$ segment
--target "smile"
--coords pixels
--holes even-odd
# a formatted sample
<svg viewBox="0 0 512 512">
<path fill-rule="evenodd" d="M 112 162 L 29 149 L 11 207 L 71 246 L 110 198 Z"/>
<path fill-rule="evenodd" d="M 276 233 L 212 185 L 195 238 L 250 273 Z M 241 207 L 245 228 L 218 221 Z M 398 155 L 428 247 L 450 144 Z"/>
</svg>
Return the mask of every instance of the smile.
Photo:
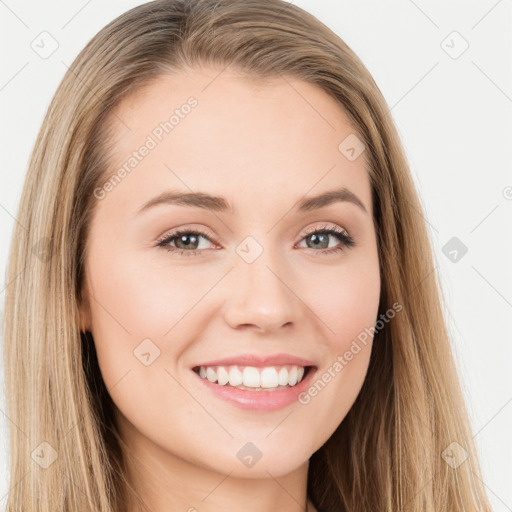
<svg viewBox="0 0 512 512">
<path fill-rule="evenodd" d="M 252 391 L 263 390 L 268 391 L 284 389 L 295 386 L 303 380 L 307 367 L 292 365 L 285 365 L 260 367 L 231 365 L 229 366 L 202 366 L 194 368 L 201 378 L 217 384 L 221 386 L 229 386 Z"/>
<path fill-rule="evenodd" d="M 252 411 L 265 412 L 276 411 L 292 405 L 298 403 L 298 398 L 311 384 L 317 372 L 317 366 L 307 366 L 289 365 L 256 367 L 252 366 L 227 365 L 225 366 L 195 366 L 192 372 L 201 388 L 209 391 L 213 396 L 238 408 Z"/>
</svg>

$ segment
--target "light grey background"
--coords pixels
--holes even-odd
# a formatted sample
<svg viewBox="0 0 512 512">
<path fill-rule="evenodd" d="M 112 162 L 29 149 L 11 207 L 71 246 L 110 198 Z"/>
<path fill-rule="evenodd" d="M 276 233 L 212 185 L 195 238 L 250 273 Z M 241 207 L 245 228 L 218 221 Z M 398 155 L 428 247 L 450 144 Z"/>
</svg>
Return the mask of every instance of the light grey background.
<svg viewBox="0 0 512 512">
<path fill-rule="evenodd" d="M 427 2 L 407 0 L 382 1 L 374 0 L 297 0 L 293 2 L 311 12 L 341 36 L 370 70 L 389 104 L 398 127 L 425 210 L 436 257 L 436 271 L 440 275 L 448 306 L 447 310 L 454 347 L 483 468 L 484 482 L 496 512 L 512 511 L 512 436 L 512 327 L 512 173 L 510 149 L 512 145 L 512 0 Z M 67 68 L 86 43 L 103 26 L 123 12 L 144 2 L 129 0 L 117 1 L 81 0 L 48 2 L 0 0 L 0 36 L 1 40 L 0 95 L 1 114 L 0 265 L 3 270 L 30 153 L 50 100 Z M 0 389 L 0 509 L 6 504 L 8 447 L 4 389 Z M 454 236 L 468 247 L 468 252 L 455 263 L 443 253 L 443 247 Z M 4 271 L 0 277 L 0 309 L 2 313 L 6 284 Z M 59 48 L 49 56 L 37 54 L 57 43 Z"/>
</svg>

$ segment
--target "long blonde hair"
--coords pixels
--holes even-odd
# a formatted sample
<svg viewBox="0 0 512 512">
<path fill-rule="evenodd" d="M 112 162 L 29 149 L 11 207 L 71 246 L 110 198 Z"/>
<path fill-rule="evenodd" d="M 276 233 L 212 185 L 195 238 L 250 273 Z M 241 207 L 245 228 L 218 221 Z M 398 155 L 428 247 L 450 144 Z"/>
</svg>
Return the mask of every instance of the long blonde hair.
<svg viewBox="0 0 512 512">
<path fill-rule="evenodd" d="M 100 374 L 90 333 L 80 333 L 78 309 L 81 302 L 89 223 L 96 200 L 93 191 L 105 178 L 111 146 L 112 110 L 125 96 L 162 75 L 205 64 L 236 69 L 256 79 L 292 76 L 316 85 L 341 104 L 366 147 L 382 278 L 379 314 L 398 302 L 404 308 L 376 334 L 366 381 L 350 412 L 327 442 L 311 456 L 308 477 L 308 494 L 318 507 L 328 512 L 393 511 L 491 511 L 481 480 L 477 455 L 444 320 L 442 298 L 421 206 L 388 106 L 368 70 L 341 39 L 311 14 L 282 0 L 157 0 L 131 9 L 107 25 L 87 44 L 67 71 L 49 107 L 31 156 L 10 248 L 4 321 L 6 386 L 10 426 L 10 485 L 7 512 L 103 511 L 118 512 L 127 492 L 121 446 L 112 412 L 112 403 Z M 459 464 L 448 464 L 446 454 L 462 453 L 468 458 Z"/>
</svg>

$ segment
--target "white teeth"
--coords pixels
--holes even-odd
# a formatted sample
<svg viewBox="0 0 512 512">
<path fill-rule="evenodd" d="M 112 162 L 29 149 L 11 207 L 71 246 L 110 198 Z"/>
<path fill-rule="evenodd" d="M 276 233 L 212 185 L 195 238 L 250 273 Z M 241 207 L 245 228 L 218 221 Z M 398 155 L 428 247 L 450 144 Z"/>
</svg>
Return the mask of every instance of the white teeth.
<svg viewBox="0 0 512 512">
<path fill-rule="evenodd" d="M 276 368 L 264 368 L 261 373 L 261 388 L 272 388 L 278 386 L 278 376 Z"/>
<path fill-rule="evenodd" d="M 297 382 L 297 367 L 295 366 L 294 365 L 288 373 L 288 383 L 290 386 L 294 386 Z"/>
<path fill-rule="evenodd" d="M 255 388 L 260 387 L 260 373 L 257 368 L 253 367 L 245 367 L 242 374 L 243 378 L 243 385 L 247 387 L 251 387 Z"/>
<path fill-rule="evenodd" d="M 200 377 L 214 383 L 224 386 L 228 384 L 233 387 L 238 387 L 242 389 L 248 388 L 252 388 L 260 390 L 265 389 L 281 389 L 284 387 L 291 387 L 301 382 L 305 372 L 305 368 L 300 366 L 290 365 L 291 366 L 266 367 L 262 368 L 249 366 L 243 367 L 234 366 L 226 367 L 221 366 L 211 367 L 199 367 L 199 373 Z"/>
<path fill-rule="evenodd" d="M 223 367 L 218 367 L 217 372 L 217 380 L 219 385 L 224 385 L 228 383 L 229 379 L 229 375 L 225 368 Z"/>
<path fill-rule="evenodd" d="M 217 380 L 217 375 L 214 369 L 210 367 L 209 366 L 206 370 L 206 378 L 211 382 L 216 382 Z"/>
<path fill-rule="evenodd" d="M 288 385 L 288 370 L 284 367 L 280 369 L 278 376 L 278 384 L 281 385 Z"/>
<path fill-rule="evenodd" d="M 243 381 L 242 374 L 242 373 L 236 366 L 232 366 L 230 369 L 229 374 L 229 384 L 234 387 L 237 386 L 241 385 Z"/>
</svg>

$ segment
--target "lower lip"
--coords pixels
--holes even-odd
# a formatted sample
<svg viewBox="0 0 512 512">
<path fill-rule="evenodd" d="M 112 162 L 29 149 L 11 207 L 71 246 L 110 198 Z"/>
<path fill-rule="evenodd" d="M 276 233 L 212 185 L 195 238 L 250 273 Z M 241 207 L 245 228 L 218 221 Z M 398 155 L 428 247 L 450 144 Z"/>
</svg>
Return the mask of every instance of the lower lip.
<svg viewBox="0 0 512 512">
<path fill-rule="evenodd" d="M 219 398 L 245 410 L 268 411 L 273 411 L 281 409 L 295 402 L 298 402 L 298 396 L 308 388 L 313 377 L 316 372 L 316 367 L 310 367 L 308 373 L 299 384 L 285 389 L 272 391 L 248 391 L 239 389 L 229 386 L 222 386 L 201 377 L 195 372 L 193 372 L 203 385 L 210 390 Z"/>
</svg>

